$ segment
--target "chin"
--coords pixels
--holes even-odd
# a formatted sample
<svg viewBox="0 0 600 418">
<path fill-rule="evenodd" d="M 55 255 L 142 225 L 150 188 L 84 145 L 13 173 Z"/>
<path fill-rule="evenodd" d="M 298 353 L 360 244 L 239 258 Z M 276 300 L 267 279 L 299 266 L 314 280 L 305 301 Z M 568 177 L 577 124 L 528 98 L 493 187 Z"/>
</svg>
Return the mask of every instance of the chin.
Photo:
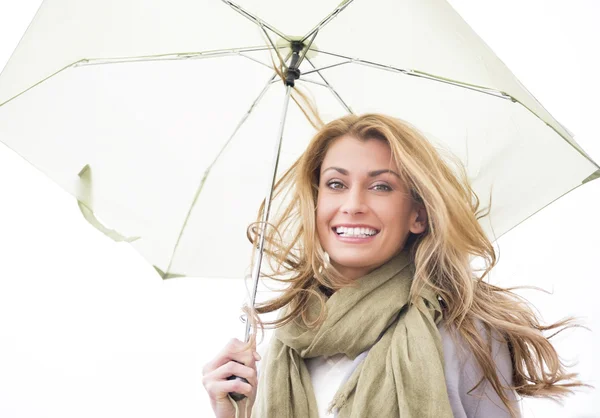
<svg viewBox="0 0 600 418">
<path fill-rule="evenodd" d="M 362 269 L 368 268 L 369 269 L 374 269 L 384 264 L 392 258 L 399 250 L 389 253 L 386 252 L 385 254 L 380 251 L 375 250 L 371 251 L 367 251 L 356 249 L 348 249 L 342 250 L 338 249 L 338 251 L 333 250 L 328 253 L 333 264 L 337 265 L 341 268 Z"/>
<path fill-rule="evenodd" d="M 362 255 L 358 256 L 355 254 L 341 254 L 335 255 L 329 254 L 332 261 L 341 268 L 354 268 L 358 269 L 367 268 L 377 263 L 377 260 L 374 260 L 374 258 L 366 255 Z"/>
</svg>

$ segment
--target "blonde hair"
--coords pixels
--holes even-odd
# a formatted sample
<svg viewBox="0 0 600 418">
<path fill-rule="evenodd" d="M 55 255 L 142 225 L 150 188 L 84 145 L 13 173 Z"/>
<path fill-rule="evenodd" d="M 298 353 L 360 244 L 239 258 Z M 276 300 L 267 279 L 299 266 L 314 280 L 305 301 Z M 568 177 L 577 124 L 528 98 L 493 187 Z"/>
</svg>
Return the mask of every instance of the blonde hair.
<svg viewBox="0 0 600 418">
<path fill-rule="evenodd" d="M 515 411 L 506 394 L 497 372 L 491 350 L 493 335 L 499 335 L 508 344 L 513 366 L 513 387 L 519 395 L 558 398 L 572 392 L 571 388 L 584 385 L 575 379 L 577 374 L 568 372 L 549 339 L 558 332 L 576 325 L 571 317 L 548 325 L 542 324 L 530 305 L 512 291 L 487 283 L 484 279 L 497 262 L 494 247 L 485 234 L 478 220 L 488 214 L 481 212 L 479 199 L 470 186 L 464 166 L 456 159 L 454 172 L 432 144 L 412 126 L 401 120 L 378 114 L 348 115 L 327 124 L 313 138 L 303 154 L 276 183 L 273 199 L 283 204 L 270 222 L 265 234 L 266 240 L 265 248 L 271 271 L 267 276 L 286 284 L 285 290 L 272 300 L 256 305 L 256 313 L 264 314 L 286 307 L 285 314 L 277 319 L 263 324 L 274 327 L 281 326 L 300 316 L 308 327 L 315 326 L 325 317 L 324 309 L 316 323 L 306 323 L 306 308 L 309 295 L 318 295 L 324 308 L 325 299 L 318 287 L 323 286 L 335 290 L 352 284 L 330 267 L 323 270 L 325 255 L 316 234 L 315 213 L 321 164 L 331 143 L 338 138 L 348 135 L 361 140 L 381 140 L 389 144 L 393 157 L 414 200 L 424 205 L 427 212 L 428 224 L 425 232 L 418 235 L 410 234 L 405 246 L 410 249 L 416 269 L 411 292 L 414 301 L 423 287 L 431 288 L 439 295 L 444 311 L 444 320 L 464 339 L 491 385 L 514 416 Z M 487 266 L 479 277 L 471 266 L 471 257 L 481 257 Z M 248 230 L 248 238 L 256 244 L 258 237 L 257 223 Z M 548 337 L 543 334 L 552 330 L 557 331 Z M 261 219 L 264 201 L 257 216 Z"/>
</svg>

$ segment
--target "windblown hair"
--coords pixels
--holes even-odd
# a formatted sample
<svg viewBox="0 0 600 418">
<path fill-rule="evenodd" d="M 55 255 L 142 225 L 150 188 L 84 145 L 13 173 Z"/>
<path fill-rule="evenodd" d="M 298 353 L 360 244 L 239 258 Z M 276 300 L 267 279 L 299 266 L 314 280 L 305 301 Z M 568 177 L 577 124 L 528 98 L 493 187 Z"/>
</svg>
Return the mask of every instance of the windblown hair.
<svg viewBox="0 0 600 418">
<path fill-rule="evenodd" d="M 319 288 L 325 287 L 334 291 L 353 284 L 328 265 L 324 268 L 326 256 L 317 236 L 315 216 L 321 164 L 330 145 L 338 138 L 348 135 L 360 140 L 378 140 L 386 142 L 414 201 L 423 204 L 427 212 L 428 224 L 424 232 L 417 235 L 410 233 L 405 246 L 410 251 L 416 270 L 411 290 L 411 300 L 416 301 L 421 288 L 431 288 L 438 294 L 444 313 L 444 321 L 465 340 L 489 382 L 512 413 L 517 414 L 505 393 L 492 356 L 492 339 L 500 337 L 508 344 L 513 366 L 513 389 L 522 396 L 559 398 L 571 392 L 573 387 L 584 386 L 574 373 L 569 373 L 549 340 L 560 331 L 577 325 L 571 317 L 548 325 L 543 325 L 531 306 L 511 289 L 504 289 L 486 282 L 485 278 L 497 262 L 494 248 L 478 221 L 490 213 L 480 210 L 479 198 L 470 186 L 464 166 L 452 156 L 444 160 L 441 153 L 416 129 L 404 121 L 379 114 L 366 114 L 361 116 L 349 115 L 328 123 L 314 137 L 303 154 L 275 184 L 274 199 L 282 205 L 265 229 L 265 251 L 268 257 L 271 278 L 285 283 L 285 289 L 274 299 L 257 305 L 255 313 L 264 314 L 284 308 L 283 315 L 274 320 L 260 323 L 270 327 L 279 327 L 296 318 L 302 318 L 307 327 L 317 326 L 325 317 L 325 298 Z M 309 295 L 317 295 L 322 303 L 321 317 L 316 322 L 308 323 L 306 312 Z M 256 244 L 260 222 L 248 228 L 248 238 Z M 470 265 L 473 257 L 480 257 L 485 263 L 486 269 L 476 270 Z M 259 210 L 258 220 L 262 217 L 264 201 Z M 555 330 L 551 336 L 545 336 L 546 332 Z M 455 168 L 451 168 L 453 157 Z"/>
</svg>

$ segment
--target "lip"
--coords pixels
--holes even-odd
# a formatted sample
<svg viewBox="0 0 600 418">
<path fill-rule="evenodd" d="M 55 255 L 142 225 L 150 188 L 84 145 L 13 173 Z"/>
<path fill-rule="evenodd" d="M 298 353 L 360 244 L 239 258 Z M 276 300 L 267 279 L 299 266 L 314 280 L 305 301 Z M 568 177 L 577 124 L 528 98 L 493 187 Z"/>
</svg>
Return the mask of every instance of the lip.
<svg viewBox="0 0 600 418">
<path fill-rule="evenodd" d="M 378 233 L 381 230 L 370 225 L 364 224 L 337 224 L 332 226 L 332 230 L 333 230 L 338 227 L 358 228 L 367 228 L 376 230 Z"/>
</svg>

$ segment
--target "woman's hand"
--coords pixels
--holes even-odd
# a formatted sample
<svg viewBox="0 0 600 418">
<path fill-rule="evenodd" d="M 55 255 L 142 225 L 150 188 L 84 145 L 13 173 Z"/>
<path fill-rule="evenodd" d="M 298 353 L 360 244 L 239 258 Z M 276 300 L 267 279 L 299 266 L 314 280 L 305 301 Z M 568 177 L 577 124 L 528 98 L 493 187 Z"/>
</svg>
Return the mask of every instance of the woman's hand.
<svg viewBox="0 0 600 418">
<path fill-rule="evenodd" d="M 217 418 L 230 418 L 235 417 L 235 410 L 228 396 L 228 392 L 236 392 L 247 396 L 247 398 L 237 403 L 241 412 L 246 408 L 250 411 L 255 400 L 257 385 L 257 378 L 256 363 L 260 358 L 253 344 L 245 343 L 237 339 L 232 339 L 218 355 L 203 368 L 203 384 L 210 398 L 212 408 Z M 233 375 L 245 378 L 249 383 L 238 380 L 226 380 Z"/>
</svg>

